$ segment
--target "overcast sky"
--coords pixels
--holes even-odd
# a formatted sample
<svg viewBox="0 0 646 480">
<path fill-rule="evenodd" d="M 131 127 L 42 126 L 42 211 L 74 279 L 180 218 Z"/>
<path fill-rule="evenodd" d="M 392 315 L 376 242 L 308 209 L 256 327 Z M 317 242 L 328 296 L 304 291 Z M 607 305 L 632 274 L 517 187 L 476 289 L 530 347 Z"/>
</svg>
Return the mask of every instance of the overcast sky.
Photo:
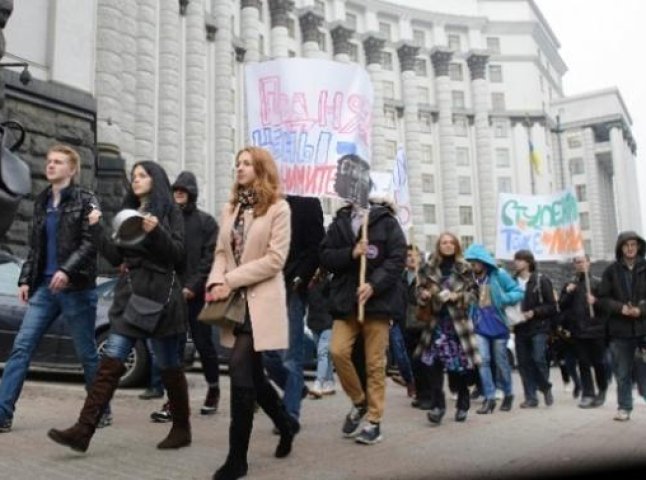
<svg viewBox="0 0 646 480">
<path fill-rule="evenodd" d="M 632 132 L 637 144 L 637 156 L 642 218 L 642 226 L 646 228 L 646 188 L 641 187 L 646 181 L 646 93 L 646 55 L 642 52 L 646 42 L 646 0 L 535 0 L 561 44 L 560 53 L 569 69 L 564 78 L 564 94 L 569 95 L 615 86 L 619 88 L 633 121 Z"/>
</svg>

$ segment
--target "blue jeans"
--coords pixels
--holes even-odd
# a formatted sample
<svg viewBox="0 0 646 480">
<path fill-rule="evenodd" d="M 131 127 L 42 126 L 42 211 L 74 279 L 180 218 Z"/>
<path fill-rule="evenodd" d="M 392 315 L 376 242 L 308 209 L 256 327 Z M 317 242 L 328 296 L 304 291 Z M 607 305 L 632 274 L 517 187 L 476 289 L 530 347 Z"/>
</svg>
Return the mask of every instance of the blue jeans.
<svg viewBox="0 0 646 480">
<path fill-rule="evenodd" d="M 20 395 L 32 356 L 43 336 L 58 316 L 61 313 L 68 326 L 78 356 L 83 366 L 86 388 L 91 387 L 98 365 L 98 356 L 95 337 L 97 295 L 94 289 L 88 289 L 76 291 L 65 291 L 54 294 L 45 283 L 37 288 L 29 300 L 29 304 L 5 367 L 0 386 L 0 418 L 9 419 L 13 418 L 16 403 Z"/>
<path fill-rule="evenodd" d="M 180 368 L 182 364 L 179 352 L 179 348 L 180 344 L 183 340 L 184 334 L 179 334 L 158 338 L 150 338 L 150 344 L 158 366 L 162 371 L 171 368 Z M 111 332 L 106 343 L 104 354 L 106 357 L 118 359 L 124 363 L 138 339 Z"/>
<path fill-rule="evenodd" d="M 518 362 L 518 366 L 522 381 L 526 400 L 537 401 L 537 390 L 545 391 L 551 387 L 549 380 L 549 366 L 547 360 L 547 334 L 543 333 L 539 333 L 526 337 L 515 336 L 515 343 Z"/>
<path fill-rule="evenodd" d="M 304 330 L 305 298 L 301 292 L 288 291 L 287 298 L 289 329 L 289 338 L 288 349 L 281 351 L 263 351 L 263 359 L 269 378 L 277 384 L 284 392 L 283 400 L 287 412 L 295 418 L 299 420 L 304 381 L 303 368 L 304 346 Z"/>
<path fill-rule="evenodd" d="M 513 394 L 511 372 L 511 366 L 509 365 L 506 347 L 507 343 L 507 339 L 493 339 L 477 334 L 478 347 L 481 357 L 481 363 L 479 366 L 479 371 L 484 395 L 487 400 L 495 400 L 496 381 L 498 379 L 505 396 L 509 396 Z M 495 360 L 496 374 L 495 377 L 491 367 L 492 353 Z"/>
<path fill-rule="evenodd" d="M 332 333 L 332 329 L 328 329 L 318 333 L 314 333 L 314 337 L 317 347 L 317 369 L 316 378 L 320 383 L 334 381 L 334 371 L 331 356 L 329 351 L 330 341 Z"/>
<path fill-rule="evenodd" d="M 410 359 L 409 359 L 403 335 L 400 326 L 394 322 L 390 328 L 389 337 L 389 341 L 394 358 L 394 360 L 403 379 L 408 384 L 413 384 L 413 374 Z"/>
<path fill-rule="evenodd" d="M 622 410 L 632 411 L 633 405 L 632 389 L 633 385 L 633 373 L 636 373 L 636 378 L 640 392 L 646 391 L 646 373 L 642 367 L 643 360 L 634 358 L 638 348 L 641 343 L 639 338 L 613 338 L 610 343 L 610 348 L 612 355 L 613 370 L 617 384 L 618 408 Z"/>
</svg>

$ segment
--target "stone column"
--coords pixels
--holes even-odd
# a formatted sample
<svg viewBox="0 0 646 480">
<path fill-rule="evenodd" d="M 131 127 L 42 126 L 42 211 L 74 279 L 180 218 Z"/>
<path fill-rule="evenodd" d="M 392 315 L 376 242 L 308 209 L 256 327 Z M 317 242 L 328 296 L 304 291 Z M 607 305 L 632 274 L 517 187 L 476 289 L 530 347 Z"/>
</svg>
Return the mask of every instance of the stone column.
<svg viewBox="0 0 646 480">
<path fill-rule="evenodd" d="M 420 47 L 404 43 L 397 50 L 402 74 L 404 109 L 405 143 L 405 148 L 408 165 L 408 174 L 409 190 L 412 212 L 412 223 L 414 227 L 415 239 L 409 239 L 418 245 L 423 245 L 424 235 L 422 227 L 424 223 L 422 200 L 422 152 L 420 140 L 421 130 L 418 117 L 418 105 L 417 80 L 415 72 L 415 63 Z"/>
<path fill-rule="evenodd" d="M 363 44 L 365 52 L 367 69 L 372 80 L 374 95 L 372 137 L 372 149 L 371 170 L 379 170 L 385 168 L 386 148 L 385 149 L 384 127 L 385 127 L 383 93 L 382 74 L 382 56 L 385 40 L 375 35 L 371 34 L 363 40 Z"/>
<path fill-rule="evenodd" d="M 97 7 L 97 26 L 96 91 L 98 119 L 97 124 L 97 137 L 99 142 L 120 145 L 122 139 L 121 132 L 121 103 L 123 63 L 122 55 L 123 45 L 121 41 L 121 18 L 122 12 L 120 6 L 122 2 L 118 0 L 99 0 Z"/>
<path fill-rule="evenodd" d="M 494 163 L 492 159 L 492 135 L 489 123 L 488 107 L 489 91 L 485 73 L 489 56 L 480 52 L 471 52 L 467 59 L 471 77 L 471 87 L 473 99 L 473 106 L 475 113 L 475 134 L 478 195 L 480 202 L 479 208 L 480 212 L 480 223 L 483 243 L 490 251 L 495 251 L 496 231 L 496 226 L 492 219 L 496 218 L 497 201 Z"/>
<path fill-rule="evenodd" d="M 13 0 L 0 0 L 0 59 L 3 57 L 6 49 L 6 43 L 4 33 L 3 31 L 9 18 L 11 15 L 14 7 Z M 4 78 L 0 73 L 0 110 L 4 107 L 5 94 L 4 89 Z M 0 232 L 0 237 L 1 235 L 5 232 Z"/>
<path fill-rule="evenodd" d="M 179 172 L 181 138 L 180 127 L 181 118 L 180 111 L 180 60 L 181 56 L 179 39 L 180 31 L 180 18 L 176 5 L 171 2 L 161 2 L 159 20 L 159 56 L 158 77 L 159 81 L 158 94 L 158 132 L 157 136 L 158 154 L 158 161 L 166 170 L 169 178 L 175 178 Z"/>
<path fill-rule="evenodd" d="M 260 33 L 260 10 L 262 7 L 260 0 L 241 0 L 241 35 L 246 47 L 245 62 L 256 62 L 260 60 L 260 43 L 259 39 Z"/>
<path fill-rule="evenodd" d="M 450 83 L 448 69 L 453 52 L 445 47 L 434 47 L 431 52 L 431 58 L 434 70 L 436 99 L 439 110 L 440 163 L 441 179 L 441 194 L 443 210 L 444 230 L 449 230 L 459 236 L 458 178 L 455 163 L 456 158 L 454 142 L 454 134 L 452 114 L 452 104 Z"/>
<path fill-rule="evenodd" d="M 137 38 L 137 78 L 135 116 L 135 147 L 134 154 L 135 160 L 157 158 L 157 148 L 155 135 L 156 125 L 156 103 L 154 86 L 157 80 L 157 40 L 158 2 L 154 0 L 140 0 L 138 4 L 137 21 L 138 25 Z"/>
<path fill-rule="evenodd" d="M 294 8 L 294 0 L 269 0 L 269 4 L 271 20 L 271 56 L 274 58 L 283 58 L 288 57 L 288 42 L 289 38 L 287 26 L 289 17 L 288 15 Z"/>
<path fill-rule="evenodd" d="M 330 33 L 332 38 L 334 59 L 337 61 L 344 63 L 350 62 L 350 40 L 354 34 L 354 30 L 340 23 L 330 28 Z"/>
<path fill-rule="evenodd" d="M 185 124 L 185 168 L 193 172 L 198 180 L 198 185 L 202 191 L 206 180 L 205 172 L 206 152 L 206 51 L 204 0 L 192 0 L 188 5 L 186 15 L 186 73 L 185 96 L 186 111 Z"/>
<path fill-rule="evenodd" d="M 234 116 L 234 92 L 232 88 L 232 80 L 234 73 L 231 60 L 233 35 L 230 17 L 233 13 L 233 3 L 229 0 L 216 0 L 213 15 L 215 19 L 217 31 L 215 42 L 215 116 L 214 121 L 215 131 L 211 133 L 215 136 L 215 158 L 209 160 L 214 163 L 213 175 L 209 180 L 209 186 L 215 190 L 216 209 L 217 213 L 229 197 L 232 179 L 232 170 L 234 150 L 233 127 L 236 123 Z"/>
<path fill-rule="evenodd" d="M 306 58 L 320 58 L 322 53 L 319 44 L 319 36 L 322 34 L 319 29 L 323 22 L 324 18 L 318 11 L 310 7 L 299 10 L 299 21 L 301 30 L 303 46 L 303 56 Z"/>
<path fill-rule="evenodd" d="M 587 253 L 596 259 L 604 257 L 606 249 L 604 229 L 608 227 L 608 219 L 605 214 L 604 209 L 603 197 L 600 187 L 600 176 L 602 173 L 595 154 L 595 147 L 594 134 L 592 128 L 588 127 L 584 131 L 582 136 L 584 157 L 583 158 L 585 172 L 587 201 L 589 206 L 590 230 L 590 235 L 592 247 L 592 251 Z"/>
<path fill-rule="evenodd" d="M 132 15 L 127 2 L 121 2 L 121 35 L 123 71 L 121 78 L 122 86 L 120 97 L 121 121 L 121 131 L 122 137 L 120 145 L 121 153 L 127 164 L 127 168 L 131 167 L 134 162 L 135 148 L 136 95 L 137 85 L 137 18 Z"/>
<path fill-rule="evenodd" d="M 617 222 L 619 231 L 629 230 L 634 228 L 629 222 L 630 216 L 630 210 L 631 206 L 628 200 L 628 195 L 625 191 L 628 184 L 628 179 L 623 152 L 624 137 L 621 122 L 608 125 L 609 131 L 613 170 L 614 174 L 614 188 L 615 200 L 617 208 Z"/>
</svg>

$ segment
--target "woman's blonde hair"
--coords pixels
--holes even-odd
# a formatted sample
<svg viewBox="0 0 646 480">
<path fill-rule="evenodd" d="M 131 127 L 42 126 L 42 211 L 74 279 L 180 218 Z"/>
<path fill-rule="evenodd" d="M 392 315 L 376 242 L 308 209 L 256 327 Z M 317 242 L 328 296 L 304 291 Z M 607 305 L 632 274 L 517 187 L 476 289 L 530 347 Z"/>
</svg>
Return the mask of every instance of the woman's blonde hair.
<svg viewBox="0 0 646 480">
<path fill-rule="evenodd" d="M 254 216 L 257 217 L 264 215 L 267 211 L 281 196 L 280 180 L 277 166 L 271 154 L 265 149 L 258 147 L 249 146 L 240 150 L 236 155 L 235 160 L 237 165 L 240 155 L 244 152 L 250 153 L 252 160 L 252 164 L 256 177 L 251 187 L 255 193 L 256 197 L 256 203 L 254 206 Z M 239 201 L 238 195 L 241 188 L 237 181 L 233 184 L 231 200 L 232 210 L 236 207 Z"/>
</svg>

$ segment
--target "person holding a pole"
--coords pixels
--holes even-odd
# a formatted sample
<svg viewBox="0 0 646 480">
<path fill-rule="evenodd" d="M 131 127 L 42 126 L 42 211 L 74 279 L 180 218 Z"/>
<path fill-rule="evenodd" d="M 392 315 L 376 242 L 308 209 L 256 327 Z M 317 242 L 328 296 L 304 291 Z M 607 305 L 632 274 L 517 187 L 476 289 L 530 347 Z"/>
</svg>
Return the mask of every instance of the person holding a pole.
<svg viewBox="0 0 646 480">
<path fill-rule="evenodd" d="M 589 274 L 590 261 L 588 255 L 582 255 L 574 258 L 575 276 L 565 284 L 559 297 L 559 304 L 561 312 L 562 326 L 574 341 L 574 346 L 579 366 L 582 388 L 582 397 L 579 403 L 579 408 L 592 408 L 601 406 L 605 402 L 606 392 L 608 387 L 607 376 L 604 363 L 606 322 L 605 316 L 600 313 L 595 295 L 601 280 Z M 592 367 L 594 370 L 598 391 L 596 395 L 591 372 Z"/>
<path fill-rule="evenodd" d="M 397 285 L 404 269 L 406 256 L 406 240 L 391 205 L 370 203 L 368 210 L 350 204 L 338 210 L 321 245 L 320 254 L 321 265 L 333 274 L 330 289 L 331 312 L 334 318 L 330 350 L 341 385 L 352 402 L 352 407 L 345 419 L 342 429 L 343 437 L 356 438 L 356 442 L 370 445 L 383 440 L 380 425 L 383 416 L 385 399 L 386 355 L 389 336 L 389 325 L 398 293 Z M 363 336 L 367 379 L 367 388 L 363 388 L 352 360 L 353 346 L 359 334 Z M 365 416 L 368 422 L 361 428 Z M 364 261 L 365 269 L 360 268 Z M 365 275 L 364 282 L 361 273 Z"/>
</svg>

